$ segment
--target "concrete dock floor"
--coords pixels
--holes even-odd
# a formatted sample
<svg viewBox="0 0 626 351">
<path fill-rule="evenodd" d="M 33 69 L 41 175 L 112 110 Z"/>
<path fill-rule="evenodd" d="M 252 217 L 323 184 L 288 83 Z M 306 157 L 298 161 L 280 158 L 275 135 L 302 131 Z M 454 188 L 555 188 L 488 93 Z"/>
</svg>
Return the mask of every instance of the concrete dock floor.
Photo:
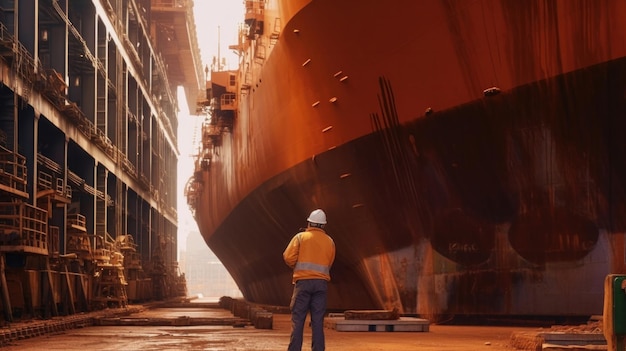
<svg viewBox="0 0 626 351">
<path fill-rule="evenodd" d="M 244 327 L 228 325 L 138 326 L 119 325 L 101 326 L 91 326 L 54 332 L 35 337 L 12 341 L 1 350 L 65 350 L 69 351 L 102 350 L 200 350 L 223 351 L 287 350 L 290 332 L 290 315 L 273 313 L 273 329 L 258 329 L 250 325 Z M 343 332 L 325 328 L 327 350 L 346 351 L 387 351 L 395 350 L 450 351 L 472 350 L 509 351 L 518 349 L 511 344 L 511 336 L 516 333 L 526 333 L 533 334 L 538 328 L 518 327 L 456 326 L 431 324 L 428 332 Z M 157 318 L 177 318 L 186 316 L 192 318 L 232 318 L 230 311 L 219 309 L 193 308 L 153 308 L 134 313 L 128 317 L 135 320 Z M 304 350 L 310 350 L 311 330 L 306 327 Z"/>
</svg>

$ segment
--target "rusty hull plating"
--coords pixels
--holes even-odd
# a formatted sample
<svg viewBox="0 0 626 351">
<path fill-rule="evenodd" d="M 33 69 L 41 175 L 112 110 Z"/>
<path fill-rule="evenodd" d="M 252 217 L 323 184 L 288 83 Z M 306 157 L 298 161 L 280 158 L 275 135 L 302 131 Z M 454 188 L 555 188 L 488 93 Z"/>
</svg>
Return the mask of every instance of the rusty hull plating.
<svg viewBox="0 0 626 351">
<path fill-rule="evenodd" d="M 291 292 L 289 269 L 282 262 L 281 251 L 312 208 L 324 207 L 329 219 L 328 230 L 337 243 L 337 259 L 333 267 L 329 309 L 391 309 L 424 315 L 482 314 L 487 315 L 589 315 L 602 313 L 604 275 L 624 271 L 624 239 L 626 201 L 626 57 L 626 3 L 619 1 L 413 1 L 364 2 L 319 0 L 308 2 L 271 1 L 261 9 L 255 1 L 245 2 L 262 14 L 236 47 L 242 53 L 236 88 L 238 107 L 228 127 L 219 131 L 219 146 L 209 141 L 189 188 L 188 199 L 206 242 L 228 268 L 248 301 L 288 306 Z M 208 110 L 212 126 L 223 112 L 216 104 Z"/>
</svg>

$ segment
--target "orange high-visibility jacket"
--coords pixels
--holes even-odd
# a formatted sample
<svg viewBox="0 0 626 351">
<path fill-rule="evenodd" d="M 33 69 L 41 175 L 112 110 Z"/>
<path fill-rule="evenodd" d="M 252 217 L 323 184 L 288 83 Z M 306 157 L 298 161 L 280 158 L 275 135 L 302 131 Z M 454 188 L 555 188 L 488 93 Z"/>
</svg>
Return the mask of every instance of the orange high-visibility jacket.
<svg viewBox="0 0 626 351">
<path fill-rule="evenodd" d="M 295 235 L 290 242 L 283 253 L 283 257 L 286 264 L 293 269 L 293 275 L 292 282 L 294 283 L 299 280 L 304 279 L 321 279 L 330 280 L 330 276 L 329 272 L 335 257 L 335 245 L 333 240 L 322 228 L 310 227 L 305 230 Z"/>
</svg>

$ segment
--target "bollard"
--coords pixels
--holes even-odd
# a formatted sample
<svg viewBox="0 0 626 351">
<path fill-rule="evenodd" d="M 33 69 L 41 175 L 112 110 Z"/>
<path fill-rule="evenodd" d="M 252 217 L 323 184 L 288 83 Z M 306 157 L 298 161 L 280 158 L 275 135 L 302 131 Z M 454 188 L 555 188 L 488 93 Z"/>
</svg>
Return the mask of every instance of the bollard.
<svg viewBox="0 0 626 351">
<path fill-rule="evenodd" d="M 626 346 L 625 342 L 626 334 L 626 275 L 609 274 L 605 279 L 604 294 L 603 328 L 609 351 L 626 351 Z"/>
</svg>

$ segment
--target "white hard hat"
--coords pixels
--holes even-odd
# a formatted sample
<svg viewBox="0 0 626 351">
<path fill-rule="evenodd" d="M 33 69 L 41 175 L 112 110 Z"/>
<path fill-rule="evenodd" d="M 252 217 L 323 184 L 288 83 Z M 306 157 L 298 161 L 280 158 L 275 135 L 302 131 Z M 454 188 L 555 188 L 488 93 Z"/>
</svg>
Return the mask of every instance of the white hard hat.
<svg viewBox="0 0 626 351">
<path fill-rule="evenodd" d="M 327 223 L 326 219 L 326 215 L 324 211 L 320 209 L 315 209 L 317 210 L 312 211 L 307 220 L 309 222 L 319 224 L 325 224 Z"/>
</svg>

